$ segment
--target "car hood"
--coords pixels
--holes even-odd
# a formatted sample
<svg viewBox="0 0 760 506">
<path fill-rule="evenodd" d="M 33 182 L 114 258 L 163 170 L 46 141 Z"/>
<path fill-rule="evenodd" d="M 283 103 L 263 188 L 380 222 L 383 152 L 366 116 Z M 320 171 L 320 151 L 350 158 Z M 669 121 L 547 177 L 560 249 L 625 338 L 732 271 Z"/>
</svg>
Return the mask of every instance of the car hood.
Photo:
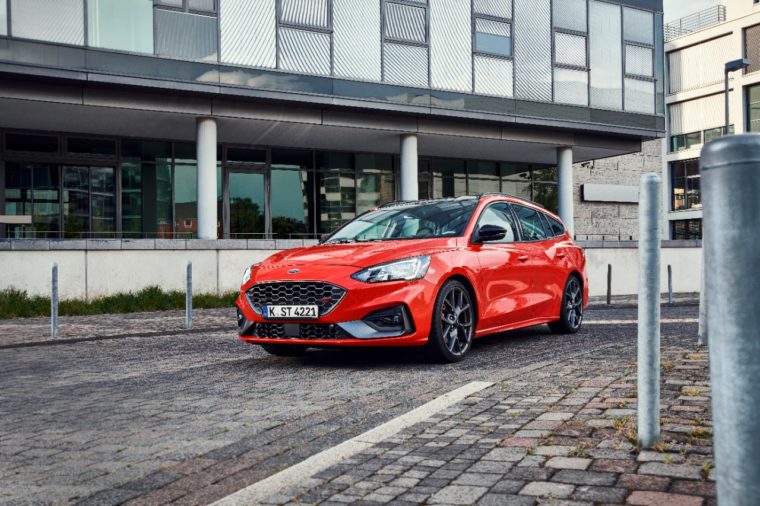
<svg viewBox="0 0 760 506">
<path fill-rule="evenodd" d="M 367 242 L 343 244 L 324 244 L 282 251 L 269 257 L 257 267 L 262 270 L 271 269 L 280 267 L 335 266 L 348 266 L 362 268 L 390 261 L 456 248 L 456 238 L 445 238 L 441 239 L 421 239 L 390 241 Z"/>
</svg>

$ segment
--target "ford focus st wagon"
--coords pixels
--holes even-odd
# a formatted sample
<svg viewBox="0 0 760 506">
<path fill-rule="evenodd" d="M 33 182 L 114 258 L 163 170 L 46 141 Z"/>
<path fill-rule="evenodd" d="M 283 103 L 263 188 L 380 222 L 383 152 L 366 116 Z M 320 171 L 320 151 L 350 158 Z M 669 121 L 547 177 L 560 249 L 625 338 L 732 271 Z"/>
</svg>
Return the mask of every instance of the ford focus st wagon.
<svg viewBox="0 0 760 506">
<path fill-rule="evenodd" d="M 275 355 L 299 355 L 309 347 L 425 346 L 436 359 L 451 362 L 461 360 L 471 348 L 473 340 L 485 335 L 546 323 L 556 333 L 573 333 L 579 330 L 589 295 L 584 256 L 556 215 L 533 203 L 505 195 L 489 194 L 475 197 L 391 203 L 358 216 L 317 245 L 280 252 L 246 269 L 237 302 L 239 337 Z"/>
</svg>

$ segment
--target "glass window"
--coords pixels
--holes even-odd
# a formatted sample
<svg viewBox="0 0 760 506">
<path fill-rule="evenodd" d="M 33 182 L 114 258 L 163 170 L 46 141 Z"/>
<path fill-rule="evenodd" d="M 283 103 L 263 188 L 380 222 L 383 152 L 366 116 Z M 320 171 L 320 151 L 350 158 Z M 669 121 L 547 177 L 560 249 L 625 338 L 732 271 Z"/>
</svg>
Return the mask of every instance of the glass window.
<svg viewBox="0 0 760 506">
<path fill-rule="evenodd" d="M 197 166 L 194 164 L 176 164 L 174 170 L 174 231 L 177 238 L 194 238 L 197 232 Z"/>
<path fill-rule="evenodd" d="M 481 14 L 504 18 L 512 18 L 512 1 L 496 0 L 473 0 L 473 12 L 477 14 Z"/>
<path fill-rule="evenodd" d="M 229 229 L 231 238 L 261 238 L 265 232 L 265 197 L 264 174 L 256 172 L 230 171 L 229 176 Z"/>
<path fill-rule="evenodd" d="M 136 140 L 124 140 L 122 143 L 122 158 L 132 158 L 144 161 L 157 161 L 171 158 L 172 148 L 171 143 L 158 141 Z"/>
<path fill-rule="evenodd" d="M 198 11 L 209 12 L 211 13 L 216 12 L 216 0 L 188 0 L 188 6 L 189 10 L 194 11 Z"/>
<path fill-rule="evenodd" d="M 654 45 L 654 23 L 653 12 L 633 8 L 623 7 L 624 33 L 625 40 L 629 41 L 642 43 L 650 45 Z"/>
<path fill-rule="evenodd" d="M 530 208 L 518 205 L 513 205 L 516 214 L 522 230 L 522 239 L 525 241 L 540 241 L 546 239 L 547 235 L 544 229 L 542 220 L 538 212 Z"/>
<path fill-rule="evenodd" d="M 14 37 L 34 39 L 64 44 L 84 45 L 84 0 L 11 0 L 11 29 Z"/>
<path fill-rule="evenodd" d="M 93 237 L 108 238 L 114 237 L 115 229 L 115 193 L 114 170 L 112 167 L 90 167 L 91 189 L 91 232 Z"/>
<path fill-rule="evenodd" d="M 395 200 L 395 181 L 393 167 L 393 160 L 391 155 L 356 154 L 357 182 L 357 212 L 360 213 Z"/>
<path fill-rule="evenodd" d="M 271 174 L 271 200 L 272 232 L 275 238 L 295 238 L 304 237 L 313 232 L 310 222 L 313 210 L 313 173 L 305 170 L 279 170 L 272 167 Z"/>
<path fill-rule="evenodd" d="M 243 163 L 266 164 L 267 160 L 267 153 L 265 149 L 249 149 L 245 148 L 227 147 L 226 162 Z"/>
<path fill-rule="evenodd" d="M 418 7 L 390 2 L 386 2 L 385 7 L 385 37 L 390 39 L 420 43 L 427 43 L 426 14 L 426 9 L 423 7 Z"/>
<path fill-rule="evenodd" d="M 698 159 L 693 159 L 675 162 L 670 163 L 671 179 L 671 204 L 674 211 L 680 210 L 697 209 L 701 208 L 701 182 Z"/>
<path fill-rule="evenodd" d="M 587 30 L 587 4 L 586 0 L 561 0 L 552 2 L 552 13 L 553 23 L 555 27 L 584 32 Z"/>
<path fill-rule="evenodd" d="M 558 210 L 558 187 L 556 183 L 544 183 L 534 182 L 532 186 L 532 200 L 550 211 L 555 212 Z"/>
<path fill-rule="evenodd" d="M 591 0 L 589 4 L 590 74 L 590 106 L 598 108 L 622 110 L 623 69 L 622 64 L 623 60 L 621 40 L 622 35 L 621 18 L 621 6 L 597 0 Z"/>
<path fill-rule="evenodd" d="M 546 220 L 549 225 L 551 231 L 551 235 L 555 237 L 565 235 L 565 228 L 561 222 L 549 216 L 544 214 L 543 216 Z"/>
<path fill-rule="evenodd" d="M 88 46 L 153 54 L 153 0 L 88 0 L 87 6 L 88 26 Z"/>
<path fill-rule="evenodd" d="M 157 5 L 170 6 L 168 7 L 183 8 L 184 6 L 184 0 L 155 0 Z"/>
<path fill-rule="evenodd" d="M 476 195 L 488 193 L 500 192 L 500 185 L 498 179 L 479 179 L 470 177 L 468 180 L 468 194 L 472 195 Z"/>
<path fill-rule="evenodd" d="M 706 143 L 717 138 L 722 137 L 725 133 L 725 127 L 718 127 L 711 129 L 705 130 L 703 133 L 704 143 Z M 730 135 L 734 133 L 734 129 L 733 125 L 729 125 L 728 131 Z"/>
<path fill-rule="evenodd" d="M 702 132 L 692 132 L 690 133 L 677 135 L 671 137 L 671 151 L 678 151 L 692 148 L 693 147 L 702 144 Z"/>
<path fill-rule="evenodd" d="M 674 240 L 698 240 L 702 239 L 702 219 L 692 219 L 690 220 L 677 220 L 671 222 L 672 238 Z"/>
<path fill-rule="evenodd" d="M 331 232 L 355 217 L 356 207 L 356 185 L 352 154 L 344 153 L 323 153 L 317 153 L 317 163 L 318 171 L 317 175 L 318 207 L 317 213 L 319 234 Z"/>
<path fill-rule="evenodd" d="M 430 161 L 426 159 L 418 159 L 418 190 L 419 200 L 432 199 L 431 186 Z"/>
<path fill-rule="evenodd" d="M 182 59 L 217 61 L 217 18 L 187 13 L 156 9 L 155 14 L 155 51 L 157 55 L 174 57 Z"/>
<path fill-rule="evenodd" d="M 280 0 L 280 19 L 281 23 L 320 28 L 329 28 L 329 0 Z"/>
<path fill-rule="evenodd" d="M 86 167 L 63 167 L 63 194 L 64 216 L 64 237 L 69 238 L 84 238 L 90 229 L 89 222 L 90 203 L 89 202 L 89 169 Z"/>
<path fill-rule="evenodd" d="M 433 177 L 433 198 L 447 198 L 463 196 L 467 194 L 465 164 L 465 160 L 445 159 L 431 159 L 431 166 Z"/>
<path fill-rule="evenodd" d="M 531 181 L 520 181 L 502 180 L 501 187 L 502 193 L 524 199 L 528 200 L 532 200 Z"/>
<path fill-rule="evenodd" d="M 50 153 L 58 153 L 58 138 L 54 136 L 25 134 L 7 133 L 5 137 L 5 150 L 10 151 Z"/>
<path fill-rule="evenodd" d="M 498 241 L 494 241 L 491 243 L 510 243 L 514 242 L 518 236 L 517 230 L 517 226 L 514 220 L 509 204 L 505 203 L 496 203 L 487 207 L 480 216 L 478 223 L 478 228 L 488 225 L 500 226 L 506 230 L 506 234 L 504 238 Z"/>
<path fill-rule="evenodd" d="M 760 132 L 760 85 L 755 85 L 747 87 L 747 105 L 748 109 L 747 113 L 748 129 L 749 132 Z"/>
<path fill-rule="evenodd" d="M 744 29 L 744 57 L 750 60 L 750 65 L 746 70 L 747 73 L 752 73 L 760 70 L 760 24 Z"/>
<path fill-rule="evenodd" d="M 45 164 L 26 164 L 7 162 L 5 172 L 5 207 L 4 214 L 15 216 L 32 215 L 32 226 L 24 225 L 6 225 L 6 237 L 19 238 L 27 237 L 34 238 L 46 238 L 57 237 L 60 229 L 59 216 L 59 196 L 60 186 L 57 166 Z"/>
<path fill-rule="evenodd" d="M 475 28 L 475 50 L 476 52 L 508 57 L 512 55 L 511 27 L 509 23 L 505 23 L 486 19 L 476 19 Z"/>
<path fill-rule="evenodd" d="M 649 77 L 653 77 L 653 60 L 654 56 L 653 49 L 644 47 L 626 44 L 625 49 L 625 59 L 626 73 L 629 74 Z"/>
<path fill-rule="evenodd" d="M 32 166 L 7 162 L 5 168 L 5 205 L 4 214 L 11 216 L 32 215 Z M 23 237 L 22 232 L 22 226 L 18 225 L 7 225 L 7 237 Z"/>
<path fill-rule="evenodd" d="M 587 58 L 586 37 L 578 35 L 556 32 L 555 35 L 555 64 L 586 68 L 587 66 Z"/>
<path fill-rule="evenodd" d="M 142 224 L 143 209 L 142 200 L 143 193 L 142 188 L 142 174 L 140 165 L 135 163 L 124 163 L 121 167 L 121 191 L 122 213 L 122 231 L 123 237 L 140 237 L 143 231 Z"/>
<path fill-rule="evenodd" d="M 112 157 L 116 155 L 116 141 L 112 139 L 95 139 L 87 138 L 69 137 L 66 142 L 68 153 L 72 154 L 95 155 Z"/>
<path fill-rule="evenodd" d="M 7 0 L 0 0 L 0 35 L 7 35 Z"/>
</svg>

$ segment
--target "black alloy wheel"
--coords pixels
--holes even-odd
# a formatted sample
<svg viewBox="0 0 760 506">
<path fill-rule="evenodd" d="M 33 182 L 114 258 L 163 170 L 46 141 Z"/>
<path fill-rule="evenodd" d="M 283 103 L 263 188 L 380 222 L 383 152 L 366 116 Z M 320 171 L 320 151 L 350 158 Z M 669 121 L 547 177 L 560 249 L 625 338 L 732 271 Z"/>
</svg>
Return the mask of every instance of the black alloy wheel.
<svg viewBox="0 0 760 506">
<path fill-rule="evenodd" d="M 580 329 L 583 319 L 583 290 L 580 281 L 577 276 L 573 274 L 567 280 L 564 288 L 559 320 L 549 324 L 550 329 L 555 333 L 562 334 L 576 333 Z"/>
<path fill-rule="evenodd" d="M 442 287 L 436 299 L 434 307 L 433 319 L 428 344 L 428 349 L 435 359 L 445 362 L 456 362 L 462 360 L 471 347 L 474 331 L 475 313 L 470 294 L 463 284 L 455 280 L 449 280 Z"/>
</svg>

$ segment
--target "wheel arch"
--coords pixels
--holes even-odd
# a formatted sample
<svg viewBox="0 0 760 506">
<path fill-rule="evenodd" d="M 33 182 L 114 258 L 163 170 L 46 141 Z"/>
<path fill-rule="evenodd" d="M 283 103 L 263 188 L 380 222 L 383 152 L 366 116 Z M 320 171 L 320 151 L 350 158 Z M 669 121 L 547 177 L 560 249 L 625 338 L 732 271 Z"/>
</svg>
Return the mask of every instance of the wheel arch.
<svg viewBox="0 0 760 506">
<path fill-rule="evenodd" d="M 455 280 L 463 284 L 470 295 L 474 311 L 474 320 L 473 339 L 479 320 L 479 303 L 475 289 L 470 279 L 461 273 L 453 273 L 446 277 L 441 285 L 441 287 L 450 280 Z"/>
</svg>

